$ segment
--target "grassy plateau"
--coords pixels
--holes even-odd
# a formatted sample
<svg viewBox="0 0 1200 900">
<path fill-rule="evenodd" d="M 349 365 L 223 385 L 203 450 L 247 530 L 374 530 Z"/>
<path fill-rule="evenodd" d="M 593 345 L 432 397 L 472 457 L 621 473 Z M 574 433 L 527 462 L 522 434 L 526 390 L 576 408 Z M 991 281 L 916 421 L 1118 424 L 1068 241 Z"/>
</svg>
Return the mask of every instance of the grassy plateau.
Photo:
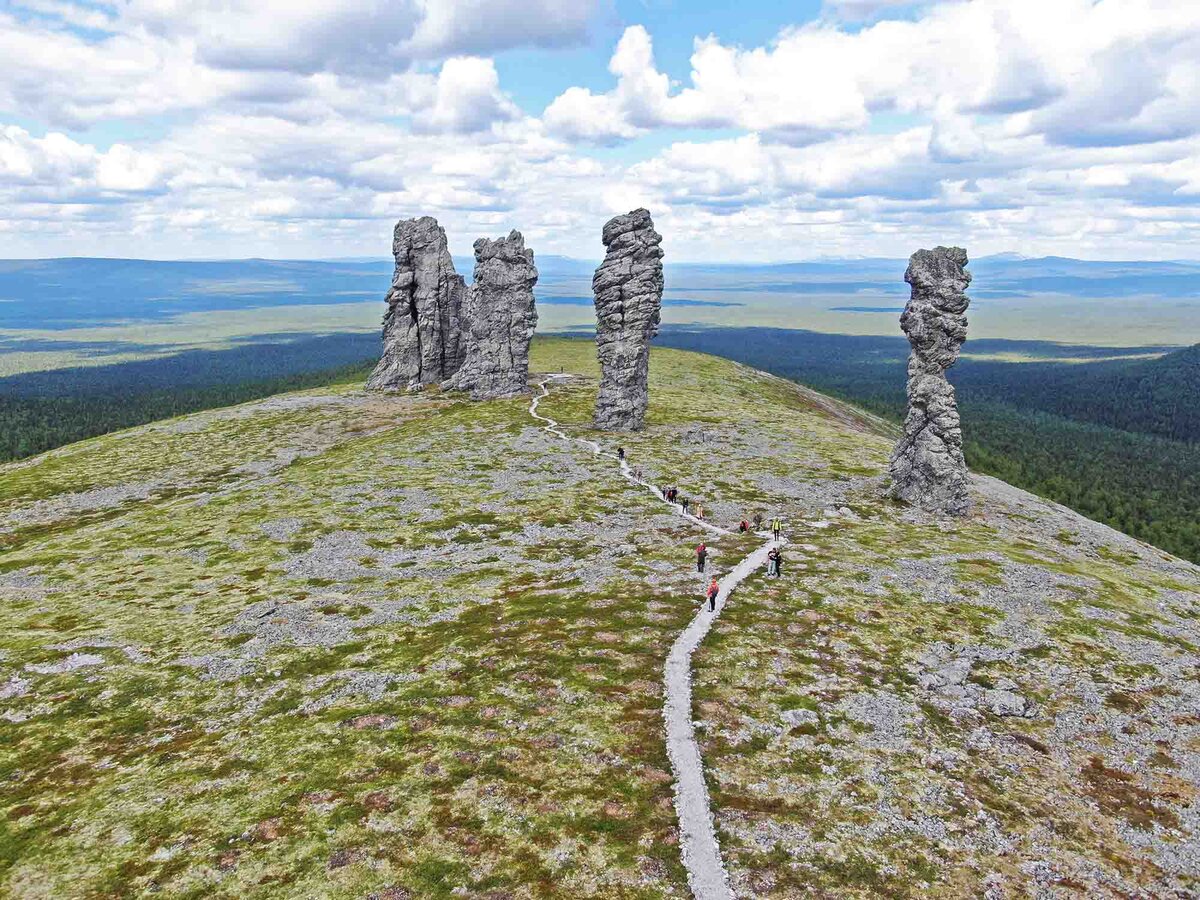
<svg viewBox="0 0 1200 900">
<path fill-rule="evenodd" d="M 687 898 L 661 721 L 663 661 L 701 599 L 691 551 L 701 534 L 589 453 L 541 431 L 522 398 L 478 404 L 453 394 L 367 395 L 356 380 L 172 419 L 91 439 L 0 467 L 0 896 L 19 898 L 215 897 L 412 898 Z M 847 405 L 736 363 L 685 351 L 654 351 L 648 429 L 620 439 L 633 465 L 703 503 L 708 518 L 727 526 L 755 513 L 787 520 L 784 577 L 751 576 L 738 590 L 695 659 L 695 716 L 725 862 L 737 897 L 1187 896 L 1199 889 L 1200 821 L 1195 805 L 1200 766 L 1200 569 L 992 479 L 976 479 L 976 511 L 964 521 L 940 521 L 880 499 L 893 426 Z M 574 376 L 552 387 L 540 410 L 588 438 L 598 375 L 590 341 L 537 339 L 530 369 Z M 708 540 L 717 572 L 733 566 L 759 538 Z"/>
</svg>

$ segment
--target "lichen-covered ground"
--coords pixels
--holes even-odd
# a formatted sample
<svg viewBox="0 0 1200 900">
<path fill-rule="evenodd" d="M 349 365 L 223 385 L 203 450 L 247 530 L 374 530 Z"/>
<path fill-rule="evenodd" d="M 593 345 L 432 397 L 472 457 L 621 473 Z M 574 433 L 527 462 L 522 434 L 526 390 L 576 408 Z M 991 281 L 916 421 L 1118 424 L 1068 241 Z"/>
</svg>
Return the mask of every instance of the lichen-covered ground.
<svg viewBox="0 0 1200 900">
<path fill-rule="evenodd" d="M 16 897 L 647 897 L 685 897 L 661 726 L 661 671 L 666 652 L 699 600 L 692 528 L 590 454 L 539 431 L 522 400 L 477 404 L 444 395 L 380 398 L 345 385 L 187 417 L 84 442 L 0 470 L 0 894 Z M 703 502 L 707 516 L 727 525 L 757 511 L 791 522 L 783 579 L 745 581 L 695 658 L 697 715 L 725 859 L 738 896 L 1189 896 L 1196 888 L 1200 727 L 1199 570 L 991 480 L 978 483 L 979 514 L 961 524 L 930 521 L 879 500 L 887 427 L 834 402 L 723 360 L 669 351 L 654 352 L 650 428 L 624 441 L 633 466 Z M 587 342 L 535 341 L 533 370 L 581 375 L 553 389 L 542 410 L 583 436 L 595 394 L 593 350 Z M 709 540 L 718 569 L 736 562 L 758 538 Z"/>
</svg>

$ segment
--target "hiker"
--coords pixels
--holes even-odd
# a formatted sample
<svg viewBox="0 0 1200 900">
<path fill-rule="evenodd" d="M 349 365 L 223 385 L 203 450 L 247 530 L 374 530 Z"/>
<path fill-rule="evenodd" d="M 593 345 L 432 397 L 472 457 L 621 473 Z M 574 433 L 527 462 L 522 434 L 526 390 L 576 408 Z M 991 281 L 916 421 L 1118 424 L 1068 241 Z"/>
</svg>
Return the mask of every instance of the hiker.
<svg viewBox="0 0 1200 900">
<path fill-rule="evenodd" d="M 782 522 L 780 518 L 776 517 L 772 519 L 771 527 L 774 539 L 779 540 L 781 536 L 782 526 Z"/>
<path fill-rule="evenodd" d="M 675 502 L 677 498 L 678 492 L 676 488 L 672 487 L 668 493 L 668 501 Z"/>
<path fill-rule="evenodd" d="M 778 548 L 772 548 L 769 552 L 767 558 L 768 566 L 767 571 L 767 575 L 771 577 L 779 577 L 779 567 L 780 553 Z"/>
<path fill-rule="evenodd" d="M 739 532 L 743 534 L 747 533 L 749 530 L 749 524 L 746 519 L 742 519 L 739 525 Z"/>
<path fill-rule="evenodd" d="M 707 554 L 707 549 L 705 544 L 701 542 L 696 549 L 697 569 L 698 573 L 703 573 L 705 569 Z"/>
<path fill-rule="evenodd" d="M 661 490 L 662 496 L 664 500 L 669 500 L 669 488 L 664 486 Z"/>
<path fill-rule="evenodd" d="M 625 461 L 625 451 L 623 446 L 619 446 L 617 450 L 618 461 Z"/>
<path fill-rule="evenodd" d="M 687 515 L 690 502 L 690 499 L 685 496 L 680 499 L 680 504 L 682 508 L 683 513 Z"/>
<path fill-rule="evenodd" d="M 704 520 L 704 512 L 703 505 L 697 502 L 695 515 L 697 519 Z"/>
<path fill-rule="evenodd" d="M 715 611 L 715 605 L 720 589 L 715 574 L 712 578 L 707 590 L 707 594 L 710 611 Z"/>
</svg>

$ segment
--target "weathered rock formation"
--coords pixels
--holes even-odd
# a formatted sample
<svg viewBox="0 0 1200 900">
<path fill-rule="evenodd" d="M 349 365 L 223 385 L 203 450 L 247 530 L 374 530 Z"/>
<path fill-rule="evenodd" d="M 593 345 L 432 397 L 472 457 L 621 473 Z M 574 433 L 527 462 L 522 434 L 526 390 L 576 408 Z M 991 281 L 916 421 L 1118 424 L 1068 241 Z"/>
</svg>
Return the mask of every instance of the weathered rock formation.
<svg viewBox="0 0 1200 900">
<path fill-rule="evenodd" d="M 944 372 L 956 362 L 967 332 L 966 310 L 970 302 L 965 292 L 972 278 L 964 269 L 968 261 L 965 249 L 938 247 L 933 250 L 920 250 L 912 255 L 904 278 L 911 286 L 911 297 L 899 321 L 911 345 L 907 385 L 908 407 L 903 436 L 892 453 L 890 464 L 891 496 L 932 511 L 964 516 L 970 509 L 967 469 L 962 450 L 962 435 L 954 388 L 947 380 Z"/>
<path fill-rule="evenodd" d="M 367 381 L 367 388 L 375 390 L 408 390 L 443 381 L 455 373 L 462 364 L 464 354 L 460 318 L 466 288 L 463 278 L 455 272 L 444 231 L 431 216 L 397 222 L 393 244 L 395 267 L 392 285 L 386 297 L 388 305 L 383 328 L 384 347 L 381 360 Z"/>
<path fill-rule="evenodd" d="M 449 390 L 470 390 L 472 399 L 486 399 L 517 395 L 528 391 L 528 357 L 530 343 L 537 321 L 533 288 L 539 278 L 532 250 L 526 249 L 522 235 L 514 229 L 507 238 L 477 240 L 474 245 L 475 260 L 474 283 L 468 290 L 462 318 L 464 328 L 465 358 L 461 368 L 443 385 Z"/>
<path fill-rule="evenodd" d="M 643 428 L 648 396 L 649 341 L 657 334 L 664 286 L 661 241 L 647 209 L 637 209 L 627 214 L 615 217 L 604 226 L 602 237 L 607 255 L 593 277 L 594 300 L 597 317 L 597 349 L 601 372 L 601 380 L 595 413 L 595 428 L 616 431 L 634 431 Z"/>
</svg>

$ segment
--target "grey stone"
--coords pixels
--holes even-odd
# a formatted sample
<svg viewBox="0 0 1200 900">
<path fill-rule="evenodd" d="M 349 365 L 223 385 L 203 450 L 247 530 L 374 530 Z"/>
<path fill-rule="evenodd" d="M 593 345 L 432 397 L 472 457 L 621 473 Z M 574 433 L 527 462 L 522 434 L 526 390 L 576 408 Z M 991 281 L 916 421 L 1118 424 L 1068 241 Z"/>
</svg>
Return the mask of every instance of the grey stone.
<svg viewBox="0 0 1200 900">
<path fill-rule="evenodd" d="M 983 700 L 984 704 L 994 715 L 1011 717 L 1016 716 L 1025 716 L 1030 709 L 1025 698 L 1009 690 L 993 689 L 985 691 Z"/>
<path fill-rule="evenodd" d="M 12 675 L 6 683 L 0 684 L 0 700 L 6 700 L 23 696 L 29 691 L 30 686 L 30 682 L 16 675 Z"/>
<path fill-rule="evenodd" d="M 966 310 L 970 302 L 965 291 L 972 277 L 964 269 L 968 261 L 965 249 L 938 247 L 933 250 L 919 250 L 911 256 L 905 279 L 911 286 L 911 296 L 900 321 L 911 346 L 907 382 L 908 410 L 903 434 L 890 459 L 890 496 L 930 511 L 961 516 L 970 512 L 969 477 L 962 449 L 962 434 L 954 390 L 944 372 L 956 362 L 967 332 Z"/>
<path fill-rule="evenodd" d="M 538 279 L 533 251 L 525 247 L 523 236 L 514 229 L 507 238 L 477 240 L 474 245 L 475 259 L 474 282 L 467 292 L 462 319 L 465 357 L 462 367 L 442 386 L 448 390 L 470 390 L 472 399 L 478 400 L 520 395 L 528 392 L 528 353 L 537 320 L 533 288 Z"/>
<path fill-rule="evenodd" d="M 384 348 L 381 360 L 367 380 L 369 390 L 404 391 L 442 382 L 456 372 L 462 364 L 464 353 L 460 322 L 466 286 L 463 278 L 456 273 L 448 248 L 445 232 L 431 216 L 397 222 L 393 244 L 395 267 L 392 285 L 386 297 L 388 305 L 383 327 Z"/>
<path fill-rule="evenodd" d="M 601 371 L 601 380 L 595 413 L 595 428 L 614 431 L 634 431 L 643 429 L 648 397 L 649 342 L 658 332 L 664 282 L 662 260 L 661 237 L 654 229 L 650 213 L 643 208 L 611 219 L 604 227 L 602 237 L 606 250 L 605 258 L 593 277 L 594 300 L 597 318 L 597 350 Z"/>
<path fill-rule="evenodd" d="M 819 718 L 816 712 L 802 708 L 797 709 L 786 710 L 781 713 L 782 718 L 786 724 L 793 727 L 807 725 L 817 725 L 819 722 Z"/>
<path fill-rule="evenodd" d="M 50 663 L 31 665 L 26 666 L 26 670 L 40 674 L 57 674 L 69 672 L 82 668 L 101 665 L 105 663 L 104 657 L 96 654 L 74 653 L 57 663 Z"/>
</svg>

